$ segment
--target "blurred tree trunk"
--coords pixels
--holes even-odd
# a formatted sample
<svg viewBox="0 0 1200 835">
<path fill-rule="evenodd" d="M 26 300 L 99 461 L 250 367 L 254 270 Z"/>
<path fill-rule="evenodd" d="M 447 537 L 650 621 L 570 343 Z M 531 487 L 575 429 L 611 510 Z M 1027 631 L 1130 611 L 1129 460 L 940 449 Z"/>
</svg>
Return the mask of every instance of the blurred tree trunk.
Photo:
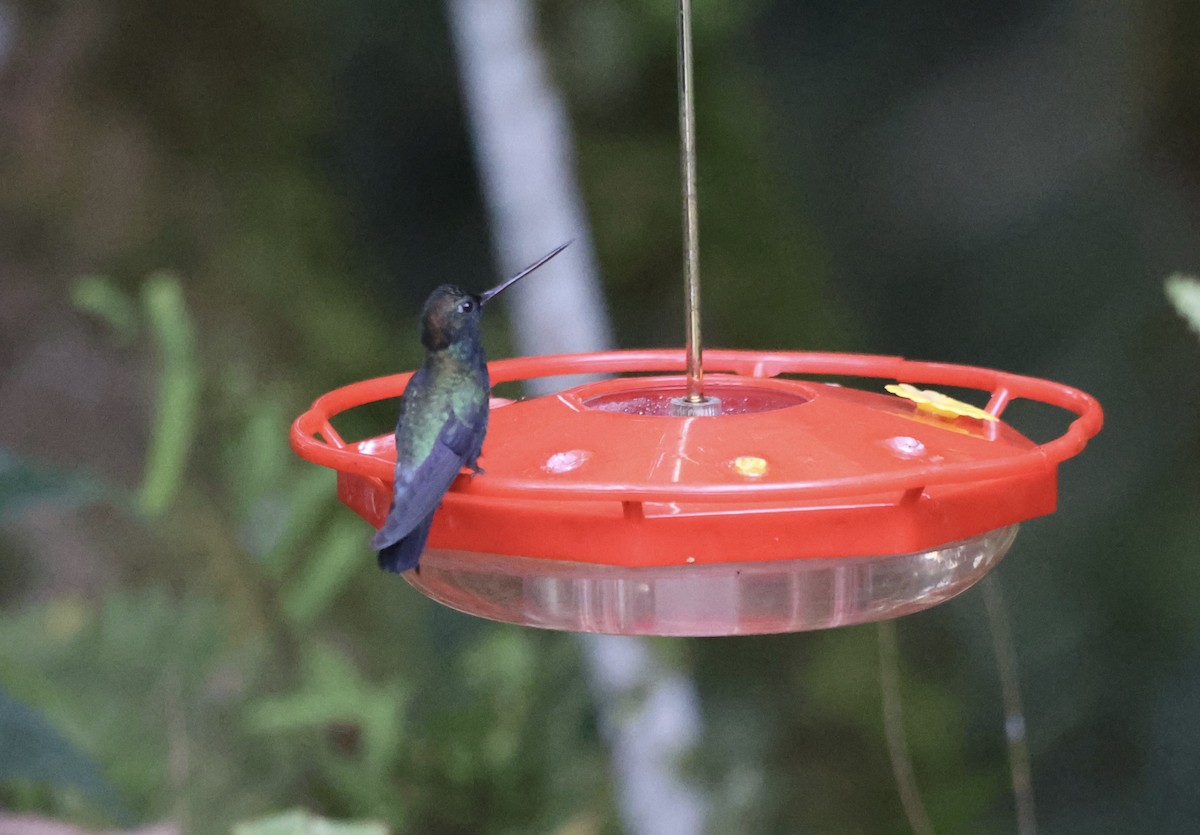
<svg viewBox="0 0 1200 835">
<path fill-rule="evenodd" d="M 608 349 L 612 340 L 598 276 L 585 209 L 575 181 L 575 164 L 565 109 L 557 90 L 551 86 L 534 33 L 533 8 L 527 0 L 450 0 L 450 27 L 457 46 L 460 71 L 482 184 L 493 231 L 493 243 L 502 272 L 509 275 L 560 243 L 573 239 L 575 243 L 543 268 L 543 280 L 532 282 L 505 298 L 512 307 L 516 346 L 525 355 Z"/>
<path fill-rule="evenodd" d="M 523 354 L 547 354 L 611 348 L 612 340 L 583 204 L 577 185 L 570 133 L 562 99 L 547 77 L 541 50 L 534 37 L 533 5 L 527 0 L 449 0 L 448 9 L 484 193 L 489 207 L 494 244 L 503 274 L 509 274 L 559 243 L 574 238 L 574 244 L 543 269 L 554 276 L 528 283 L 510 297 L 517 349 Z M 699 739 L 701 726 L 695 685 L 686 675 L 664 668 L 641 639 L 586 635 L 580 638 L 597 708 L 611 748 L 616 794 L 626 828 L 637 835 L 691 835 L 702 831 L 706 812 L 700 792 L 682 779 L 676 764 Z"/>
</svg>

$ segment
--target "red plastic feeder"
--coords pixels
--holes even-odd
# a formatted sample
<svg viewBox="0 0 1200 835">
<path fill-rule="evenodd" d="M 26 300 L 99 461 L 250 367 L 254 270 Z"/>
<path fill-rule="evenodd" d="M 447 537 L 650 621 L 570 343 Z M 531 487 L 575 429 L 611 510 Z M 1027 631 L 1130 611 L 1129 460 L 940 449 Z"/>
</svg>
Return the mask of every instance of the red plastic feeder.
<svg viewBox="0 0 1200 835">
<path fill-rule="evenodd" d="M 510 359 L 489 364 L 493 383 L 575 374 L 673 372 L 673 376 L 616 378 L 522 401 L 494 401 L 479 476 L 461 475 L 441 504 L 419 569 L 403 576 L 432 599 L 471 614 L 538 627 L 623 634 L 720 635 L 800 631 L 888 618 L 924 609 L 964 591 L 998 563 L 1011 545 L 1019 523 L 1055 510 L 1057 464 L 1079 452 L 1103 424 L 1099 403 L 1081 391 L 1048 381 L 985 369 L 880 356 L 793 352 L 705 351 L 705 392 L 722 399 L 722 414 L 710 417 L 672 417 L 669 401 L 685 391 L 682 350 L 616 352 Z M 329 421 L 343 410 L 402 394 L 410 373 L 348 385 L 320 397 L 292 426 L 291 443 L 298 455 L 338 471 L 338 497 L 376 527 L 389 510 L 395 452 L 391 434 L 353 443 L 342 440 Z M 949 413 L 901 397 L 779 375 L 853 376 L 976 389 L 990 393 L 985 412 Z M 998 419 L 1008 403 L 1022 397 L 1056 406 L 1078 415 L 1061 437 L 1038 446 Z"/>
</svg>

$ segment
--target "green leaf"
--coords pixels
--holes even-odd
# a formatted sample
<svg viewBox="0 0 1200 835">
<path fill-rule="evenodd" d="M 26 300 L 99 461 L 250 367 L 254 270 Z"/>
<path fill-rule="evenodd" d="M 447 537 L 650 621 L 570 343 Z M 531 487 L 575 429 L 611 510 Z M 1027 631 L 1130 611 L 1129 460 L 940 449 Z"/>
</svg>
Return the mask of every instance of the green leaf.
<svg viewBox="0 0 1200 835">
<path fill-rule="evenodd" d="M 388 835 L 389 829 L 381 822 L 338 822 L 319 817 L 301 810 L 292 811 L 237 824 L 232 829 L 233 835 Z"/>
<path fill-rule="evenodd" d="M 314 536 L 327 515 L 326 511 L 336 501 L 335 480 L 325 468 L 307 467 L 290 480 L 283 526 L 271 548 L 263 557 L 264 567 L 273 578 L 281 577 L 295 561 L 294 557 L 302 552 L 303 544 Z M 357 548 L 360 552 L 365 551 L 366 534 L 358 523 L 360 542 Z"/>
<path fill-rule="evenodd" d="M 1168 278 L 1165 283 L 1166 294 L 1179 313 L 1196 333 L 1200 336 L 1200 279 L 1190 276 L 1177 274 Z"/>
<path fill-rule="evenodd" d="M 0 690 L 0 781 L 23 780 L 47 784 L 59 790 L 74 789 L 80 791 L 110 813 L 126 822 L 129 817 L 115 791 L 104 778 L 92 758 L 57 731 L 39 711 L 10 697 L 4 690 Z"/>
<path fill-rule="evenodd" d="M 72 302 L 78 310 L 102 320 L 116 335 L 121 343 L 129 344 L 136 338 L 139 328 L 138 316 L 133 301 L 106 276 L 91 275 L 80 277 L 72 291 Z"/>
<path fill-rule="evenodd" d="M 311 558 L 303 566 L 303 571 L 286 589 L 283 596 L 283 609 L 289 621 L 296 627 L 308 625 L 324 612 L 357 572 L 362 568 L 367 553 L 364 527 L 357 517 L 344 516 L 332 525 L 327 535 L 316 547 Z"/>
<path fill-rule="evenodd" d="M 286 470 L 294 461 L 288 448 L 287 426 L 289 421 L 288 411 L 282 403 L 266 394 L 258 393 L 246 397 L 240 406 L 248 412 L 244 422 L 229 439 L 222 450 L 226 487 L 235 508 L 247 510 L 266 497 L 277 497 L 281 486 L 288 481 Z"/>
<path fill-rule="evenodd" d="M 405 692 L 398 682 L 379 685 L 368 682 L 350 661 L 332 647 L 313 643 L 304 658 L 306 668 L 303 689 L 291 695 L 261 699 L 248 708 L 245 715 L 247 726 L 252 732 L 272 734 L 324 728 L 335 723 L 348 723 L 357 727 L 362 733 L 362 761 L 372 774 L 381 774 L 400 746 L 403 738 L 402 715 L 407 699 Z"/>
<path fill-rule="evenodd" d="M 178 277 L 166 272 L 152 275 L 143 287 L 143 305 L 160 353 L 161 370 L 156 414 L 138 503 L 149 516 L 157 516 L 166 509 L 182 484 L 188 454 L 194 438 L 200 396 L 200 372 L 196 354 L 195 338 Z"/>
<path fill-rule="evenodd" d="M 30 463 L 0 447 L 0 520 L 31 505 L 49 501 L 80 503 L 93 501 L 101 496 L 105 490 L 99 484 L 79 475 L 59 473 Z"/>
</svg>

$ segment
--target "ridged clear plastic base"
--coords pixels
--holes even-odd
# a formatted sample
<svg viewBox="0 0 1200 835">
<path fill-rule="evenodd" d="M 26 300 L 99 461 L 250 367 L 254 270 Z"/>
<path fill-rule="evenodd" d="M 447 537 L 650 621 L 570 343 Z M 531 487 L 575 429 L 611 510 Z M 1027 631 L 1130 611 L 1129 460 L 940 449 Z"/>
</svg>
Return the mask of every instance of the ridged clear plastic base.
<svg viewBox="0 0 1200 835">
<path fill-rule="evenodd" d="M 412 585 L 432 599 L 472 615 L 541 628 L 630 635 L 703 636 L 759 634 L 805 631 L 886 619 L 919 611 L 957 596 L 983 577 L 1008 551 L 1020 526 L 1014 524 L 924 552 L 909 555 L 688 565 L 660 568 L 630 568 L 435 549 L 428 549 L 422 557 L 420 569 L 403 575 Z"/>
</svg>

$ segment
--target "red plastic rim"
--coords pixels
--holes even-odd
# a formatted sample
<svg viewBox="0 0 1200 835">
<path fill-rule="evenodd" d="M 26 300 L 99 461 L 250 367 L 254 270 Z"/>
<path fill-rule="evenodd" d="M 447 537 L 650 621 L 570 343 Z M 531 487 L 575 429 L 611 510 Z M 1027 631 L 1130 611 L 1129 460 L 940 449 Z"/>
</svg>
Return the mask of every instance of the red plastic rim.
<svg viewBox="0 0 1200 835">
<path fill-rule="evenodd" d="M 430 538 L 430 547 L 618 565 L 650 565 L 910 553 L 1054 511 L 1057 464 L 1081 451 L 1102 426 L 1101 406 L 1086 393 L 1054 382 L 981 368 L 870 355 L 706 350 L 707 379 L 721 397 L 745 392 L 777 402 L 754 413 L 697 418 L 666 418 L 610 411 L 602 405 L 628 391 L 656 396 L 683 383 L 681 378 L 620 378 L 494 409 L 482 460 L 486 476 L 459 479 L 443 503 Z M 291 446 L 302 457 L 338 471 L 340 497 L 376 526 L 387 513 L 394 455 L 386 438 L 346 443 L 330 423 L 337 414 L 369 402 L 400 396 L 411 372 L 355 383 L 323 395 L 292 425 Z M 777 378 L 784 374 L 867 377 L 915 384 L 976 389 L 989 393 L 986 411 L 998 418 L 1013 399 L 1029 399 L 1058 407 L 1077 415 L 1061 436 L 1042 445 L 1033 444 L 1003 422 L 933 419 L 902 399 L 816 382 Z M 651 350 L 506 359 L 489 364 L 493 384 L 568 374 L 682 372 L 685 360 L 680 350 Z M 768 477 L 741 477 L 725 464 L 745 452 L 772 463 Z M 914 441 L 927 455 L 903 456 L 879 446 L 881 439 Z M 587 466 L 545 467 L 557 455 L 580 453 L 586 447 Z M 646 456 L 672 459 L 675 466 L 647 466 Z"/>
</svg>

